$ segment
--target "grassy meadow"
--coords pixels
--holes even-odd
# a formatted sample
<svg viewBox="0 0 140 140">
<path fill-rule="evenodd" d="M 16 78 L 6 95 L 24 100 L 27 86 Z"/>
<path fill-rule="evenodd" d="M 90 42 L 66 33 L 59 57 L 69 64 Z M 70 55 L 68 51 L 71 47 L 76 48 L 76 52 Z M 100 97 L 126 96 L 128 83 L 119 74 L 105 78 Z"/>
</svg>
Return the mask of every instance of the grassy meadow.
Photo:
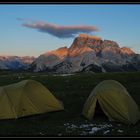
<svg viewBox="0 0 140 140">
<path fill-rule="evenodd" d="M 123 84 L 136 102 L 140 109 L 140 72 L 111 73 L 96 73 L 98 74 L 91 73 L 87 73 L 71 75 L 67 76 L 57 75 L 53 75 L 45 73 L 36 73 L 20 72 L 16 72 L 0 71 L 0 86 L 1 86 L 17 82 L 26 79 L 31 79 L 36 80 L 40 82 L 50 90 L 57 98 L 63 102 L 65 109 L 64 111 L 60 111 L 42 114 L 25 117 L 17 119 L 5 120 L 0 120 L 0 137 L 43 137 L 85 137 L 83 136 L 90 137 L 111 137 L 109 136 L 118 137 L 118 136 L 125 137 L 123 136 L 130 137 L 140 137 L 140 121 L 134 125 L 126 125 L 121 123 L 115 122 L 110 122 L 106 116 L 102 116 L 94 117 L 93 121 L 89 121 L 83 117 L 81 113 L 85 102 L 93 88 L 100 82 L 104 80 L 111 79 L 116 80 Z"/>
</svg>

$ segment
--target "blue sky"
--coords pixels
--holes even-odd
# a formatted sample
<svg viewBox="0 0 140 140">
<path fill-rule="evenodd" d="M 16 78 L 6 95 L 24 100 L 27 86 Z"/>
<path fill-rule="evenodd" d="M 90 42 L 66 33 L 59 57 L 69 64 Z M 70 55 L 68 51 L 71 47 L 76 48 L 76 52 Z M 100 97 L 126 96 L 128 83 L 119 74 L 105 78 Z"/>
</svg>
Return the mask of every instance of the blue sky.
<svg viewBox="0 0 140 140">
<path fill-rule="evenodd" d="M 43 33 L 33 29 L 22 26 L 22 21 L 17 20 L 17 18 L 29 19 L 51 23 L 55 24 L 68 26 L 79 25 L 84 25 L 95 26 L 101 30 L 92 34 L 103 38 L 104 39 L 112 40 L 117 41 L 120 47 L 127 46 L 133 49 L 136 53 L 140 53 L 140 5 L 109 5 L 105 4 L 105 5 L 98 4 L 98 5 L 94 4 L 78 5 L 59 5 L 40 4 L 30 5 L 16 5 L 12 4 L 10 5 L 0 5 L 0 55 L 16 55 L 23 56 L 27 55 L 34 56 L 38 56 L 41 54 L 54 49 L 65 46 L 70 47 L 71 43 L 72 43 L 74 38 L 69 38 L 61 39 L 63 38 L 58 38 L 47 33 Z"/>
</svg>

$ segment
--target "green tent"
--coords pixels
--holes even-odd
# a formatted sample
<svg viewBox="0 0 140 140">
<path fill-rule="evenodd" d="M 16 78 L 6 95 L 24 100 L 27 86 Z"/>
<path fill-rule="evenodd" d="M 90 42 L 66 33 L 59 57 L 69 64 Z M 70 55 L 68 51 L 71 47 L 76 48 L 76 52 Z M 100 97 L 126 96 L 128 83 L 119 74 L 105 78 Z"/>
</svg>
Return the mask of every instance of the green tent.
<svg viewBox="0 0 140 140">
<path fill-rule="evenodd" d="M 96 107 L 97 100 L 101 108 L 104 113 L 109 119 L 109 120 L 114 121 L 122 122 L 128 124 L 135 124 L 140 118 L 140 113 L 137 105 L 125 88 L 125 87 L 118 82 L 114 80 L 105 80 L 97 85 L 93 90 L 87 100 L 84 105 L 83 112 L 82 112 L 85 117 L 90 120 L 92 120 L 94 116 Z"/>
<path fill-rule="evenodd" d="M 48 112 L 56 111 L 65 109 L 64 108 L 63 105 L 60 101 L 56 99 L 52 93 L 45 87 L 40 83 L 36 81 L 32 80 L 23 80 L 23 81 L 9 85 L 0 87 L 0 119 L 8 119 L 17 118 L 30 115 L 43 113 Z"/>
</svg>

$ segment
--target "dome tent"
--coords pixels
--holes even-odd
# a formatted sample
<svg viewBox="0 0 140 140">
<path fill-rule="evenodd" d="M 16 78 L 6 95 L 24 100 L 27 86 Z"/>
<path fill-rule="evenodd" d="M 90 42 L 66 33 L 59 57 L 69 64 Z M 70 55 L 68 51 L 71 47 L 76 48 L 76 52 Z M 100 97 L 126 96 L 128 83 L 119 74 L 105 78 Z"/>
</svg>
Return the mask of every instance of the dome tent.
<svg viewBox="0 0 140 140">
<path fill-rule="evenodd" d="M 118 82 L 114 80 L 105 80 L 98 84 L 93 90 L 86 101 L 84 105 L 83 111 L 82 113 L 87 119 L 92 120 L 95 113 L 95 109 L 97 100 L 101 108 L 104 113 L 109 119 L 109 120 L 114 121 L 122 122 L 126 124 L 135 124 L 140 118 L 140 113 L 137 105 L 123 85 L 122 85 Z"/>
<path fill-rule="evenodd" d="M 36 81 L 32 80 L 23 80 L 23 81 L 9 85 L 0 87 L 0 119 L 8 119 L 17 118 L 25 116 L 27 116 L 35 114 L 39 114 L 47 112 L 57 111 L 59 110 L 63 110 L 64 108 L 61 102 L 56 99 L 49 90 L 40 83 Z"/>
</svg>

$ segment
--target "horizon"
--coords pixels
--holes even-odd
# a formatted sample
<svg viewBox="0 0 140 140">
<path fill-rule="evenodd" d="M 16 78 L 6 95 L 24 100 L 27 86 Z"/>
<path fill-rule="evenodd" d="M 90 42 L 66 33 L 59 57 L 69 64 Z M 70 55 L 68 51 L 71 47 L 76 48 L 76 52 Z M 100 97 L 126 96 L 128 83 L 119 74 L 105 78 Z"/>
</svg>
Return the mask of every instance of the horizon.
<svg viewBox="0 0 140 140">
<path fill-rule="evenodd" d="M 89 4 L 77 5 L 62 4 L 58 5 L 53 4 L 51 5 L 34 5 L 16 4 L 10 5 L 6 4 L 4 5 L 0 5 L 1 25 L 0 32 L 1 36 L 0 41 L 1 50 L 0 52 L 0 56 L 32 56 L 37 57 L 42 54 L 46 52 L 60 48 L 66 46 L 69 48 L 73 41 L 75 37 L 82 33 L 100 37 L 104 40 L 111 40 L 117 42 L 121 48 L 125 46 L 130 48 L 136 53 L 140 54 L 140 50 L 139 48 L 140 44 L 139 40 L 140 32 L 139 28 L 140 22 L 140 5 L 105 5 L 101 4 L 97 5 L 95 4 L 87 5 Z M 52 28 L 50 32 L 50 27 Z"/>
</svg>

